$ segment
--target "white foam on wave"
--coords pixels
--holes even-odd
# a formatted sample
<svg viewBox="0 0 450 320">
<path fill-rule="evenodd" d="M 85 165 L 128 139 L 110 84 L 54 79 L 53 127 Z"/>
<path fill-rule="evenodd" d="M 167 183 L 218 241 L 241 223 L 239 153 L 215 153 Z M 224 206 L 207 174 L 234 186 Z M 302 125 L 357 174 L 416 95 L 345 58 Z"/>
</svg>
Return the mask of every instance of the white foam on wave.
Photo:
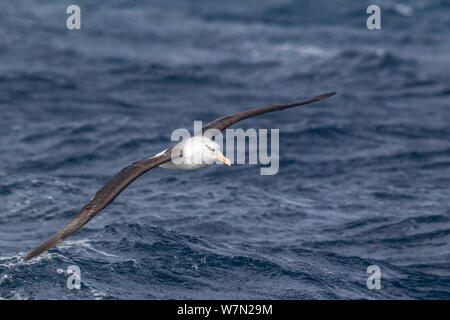
<svg viewBox="0 0 450 320">
<path fill-rule="evenodd" d="M 110 295 L 106 293 L 99 290 L 95 289 L 92 288 L 90 291 L 95 298 L 97 300 L 101 300 L 101 299 L 106 297 L 110 297 Z"/>
<path fill-rule="evenodd" d="M 401 15 L 406 16 L 412 16 L 413 12 L 414 12 L 412 7 L 408 6 L 404 4 L 396 3 L 393 7 L 394 11 L 395 11 Z"/>
<path fill-rule="evenodd" d="M 28 264 L 30 265 L 35 264 L 41 261 L 42 260 L 51 260 L 52 258 L 52 254 L 48 252 L 45 253 L 40 255 L 39 256 L 27 261 L 23 261 L 23 259 L 26 255 L 28 253 L 24 252 L 20 252 L 15 255 L 11 256 L 0 256 L 0 266 L 5 267 L 10 269 L 10 268 L 23 264 Z"/>
<path fill-rule="evenodd" d="M 63 249 L 67 249 L 73 247 L 74 245 L 79 246 L 81 246 L 100 254 L 105 256 L 112 257 L 119 257 L 116 255 L 114 255 L 98 249 L 94 248 L 91 244 L 89 239 L 82 239 L 78 240 L 67 240 L 59 245 L 59 247 Z"/>
<path fill-rule="evenodd" d="M 333 51 L 329 49 L 325 49 L 317 46 L 311 45 L 298 45 L 290 43 L 285 43 L 275 47 L 275 50 L 281 52 L 288 52 L 295 53 L 302 56 L 319 57 L 328 57 L 334 55 Z"/>
</svg>

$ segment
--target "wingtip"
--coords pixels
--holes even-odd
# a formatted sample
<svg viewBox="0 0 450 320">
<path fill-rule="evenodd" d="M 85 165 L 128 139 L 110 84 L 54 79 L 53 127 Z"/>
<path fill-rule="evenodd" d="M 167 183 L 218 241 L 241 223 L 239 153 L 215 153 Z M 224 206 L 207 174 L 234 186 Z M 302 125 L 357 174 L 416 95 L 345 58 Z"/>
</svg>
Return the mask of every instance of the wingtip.
<svg viewBox="0 0 450 320">
<path fill-rule="evenodd" d="M 32 251 L 33 252 L 29 252 L 22 260 L 24 262 L 26 262 L 36 256 L 37 254 Z"/>
<path fill-rule="evenodd" d="M 338 92 L 334 91 L 333 92 L 329 92 L 321 95 L 319 96 L 318 97 L 319 100 L 322 100 L 330 97 L 336 94 Z"/>
</svg>

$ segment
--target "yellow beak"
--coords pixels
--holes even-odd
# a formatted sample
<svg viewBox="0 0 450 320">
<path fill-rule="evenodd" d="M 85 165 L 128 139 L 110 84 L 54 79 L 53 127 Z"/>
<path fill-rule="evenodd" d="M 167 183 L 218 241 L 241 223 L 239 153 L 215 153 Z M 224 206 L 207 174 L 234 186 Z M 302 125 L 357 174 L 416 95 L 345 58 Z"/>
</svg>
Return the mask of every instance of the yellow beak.
<svg viewBox="0 0 450 320">
<path fill-rule="evenodd" d="M 231 162 L 228 158 L 224 156 L 220 150 L 218 150 L 216 154 L 216 158 L 229 166 L 231 166 Z"/>
</svg>

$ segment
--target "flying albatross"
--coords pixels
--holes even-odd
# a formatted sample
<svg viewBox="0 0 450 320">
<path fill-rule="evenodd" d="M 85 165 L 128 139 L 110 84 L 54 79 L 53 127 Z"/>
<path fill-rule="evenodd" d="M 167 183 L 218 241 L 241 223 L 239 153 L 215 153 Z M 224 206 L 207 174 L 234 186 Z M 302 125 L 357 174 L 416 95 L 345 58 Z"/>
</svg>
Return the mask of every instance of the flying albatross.
<svg viewBox="0 0 450 320">
<path fill-rule="evenodd" d="M 113 201 L 126 187 L 144 173 L 156 167 L 160 167 L 176 169 L 196 169 L 213 163 L 216 159 L 221 161 L 230 166 L 231 164 L 230 160 L 223 155 L 218 144 L 213 141 L 215 135 L 230 126 L 241 120 L 265 113 L 282 110 L 316 102 L 328 98 L 337 92 L 330 92 L 306 100 L 283 104 L 271 105 L 248 110 L 219 118 L 209 123 L 202 128 L 201 132 L 197 133 L 192 137 L 185 139 L 163 151 L 151 157 L 135 162 L 121 170 L 116 176 L 99 190 L 95 195 L 79 212 L 72 220 L 49 239 L 37 247 L 25 256 L 24 261 L 28 260 L 42 253 L 55 246 L 67 237 L 78 230 Z"/>
</svg>

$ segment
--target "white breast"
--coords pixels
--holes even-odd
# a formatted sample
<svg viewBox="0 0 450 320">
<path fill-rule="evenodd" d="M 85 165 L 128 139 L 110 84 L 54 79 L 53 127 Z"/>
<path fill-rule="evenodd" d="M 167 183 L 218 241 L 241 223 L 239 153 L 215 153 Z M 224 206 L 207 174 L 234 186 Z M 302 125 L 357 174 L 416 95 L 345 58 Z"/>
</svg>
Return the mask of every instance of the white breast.
<svg viewBox="0 0 450 320">
<path fill-rule="evenodd" d="M 183 156 L 175 161 L 170 161 L 159 166 L 163 168 L 173 169 L 188 170 L 197 169 L 205 166 L 209 164 L 203 162 L 203 139 L 209 139 L 199 136 L 195 136 L 190 138 L 183 142 Z"/>
</svg>

